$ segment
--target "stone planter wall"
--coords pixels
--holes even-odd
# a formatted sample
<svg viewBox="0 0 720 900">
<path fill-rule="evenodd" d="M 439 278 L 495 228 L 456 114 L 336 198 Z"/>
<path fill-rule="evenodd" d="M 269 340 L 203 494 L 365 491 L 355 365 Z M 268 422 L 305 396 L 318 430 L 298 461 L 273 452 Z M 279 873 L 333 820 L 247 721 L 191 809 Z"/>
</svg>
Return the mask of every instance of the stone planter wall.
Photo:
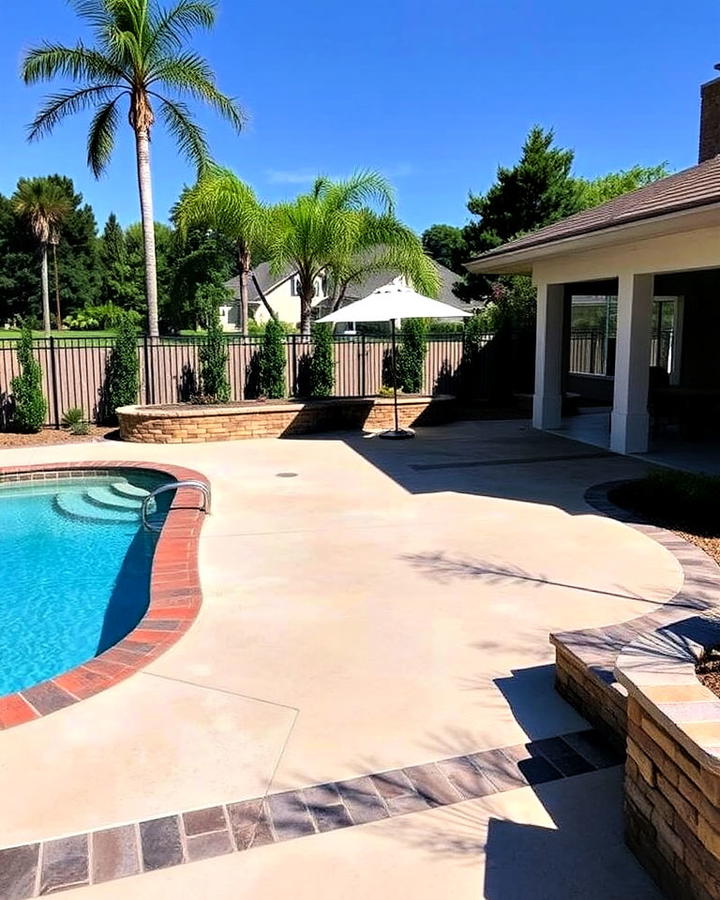
<svg viewBox="0 0 720 900">
<path fill-rule="evenodd" d="M 146 443 L 190 443 L 258 438 L 274 438 L 337 430 L 375 431 L 394 427 L 393 399 L 384 398 L 351 398 L 320 401 L 281 403 L 264 402 L 243 406 L 209 406 L 193 405 L 168 407 L 134 406 L 121 407 L 117 410 L 122 440 Z M 448 396 L 431 397 L 399 397 L 399 419 L 401 427 L 436 424 L 449 421 L 455 416 L 455 399 Z"/>
<path fill-rule="evenodd" d="M 691 900 L 716 900 L 720 895 L 720 699 L 698 681 L 695 672 L 696 660 L 706 645 L 720 642 L 720 622 L 699 616 L 642 637 L 618 658 L 617 675 L 629 690 L 625 779 L 626 838 L 630 847 L 669 896 Z"/>
</svg>

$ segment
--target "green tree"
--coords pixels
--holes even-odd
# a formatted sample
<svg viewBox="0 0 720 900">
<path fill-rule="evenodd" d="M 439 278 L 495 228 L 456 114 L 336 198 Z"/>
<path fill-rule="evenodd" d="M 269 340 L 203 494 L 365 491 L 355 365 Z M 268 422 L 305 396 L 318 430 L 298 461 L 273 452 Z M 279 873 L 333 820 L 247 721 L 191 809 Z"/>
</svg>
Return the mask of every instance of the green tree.
<svg viewBox="0 0 720 900">
<path fill-rule="evenodd" d="M 13 426 L 19 433 L 35 433 L 41 431 L 47 411 L 47 407 L 42 388 L 42 370 L 33 353 L 33 339 L 31 326 L 27 323 L 23 328 L 17 347 L 17 356 L 20 367 L 20 374 L 12 379 L 11 388 L 14 400 Z"/>
<path fill-rule="evenodd" d="M 226 336 L 223 331 L 218 310 L 219 306 L 228 299 L 228 291 L 220 284 L 209 283 L 200 287 L 197 292 L 201 295 L 197 305 L 205 310 L 206 336 L 199 350 L 201 397 L 210 403 L 226 403 L 230 398 L 230 386 L 227 374 L 228 350 Z"/>
<path fill-rule="evenodd" d="M 14 211 L 20 216 L 26 219 L 35 237 L 39 243 L 41 252 L 41 277 L 43 326 L 46 334 L 50 335 L 51 327 L 48 266 L 48 248 L 59 240 L 59 231 L 64 220 L 70 213 L 72 206 L 66 192 L 56 183 L 46 178 L 21 179 L 12 200 Z"/>
<path fill-rule="evenodd" d="M 594 207 L 623 194 L 636 190 L 670 175 L 667 163 L 662 163 L 658 165 L 647 167 L 639 165 L 592 179 L 578 178 L 574 179 L 579 209 L 585 209 Z"/>
<path fill-rule="evenodd" d="M 424 250 L 432 259 L 454 272 L 463 273 L 463 263 L 467 261 L 467 248 L 462 228 L 444 224 L 435 224 L 423 232 L 421 239 Z"/>
<path fill-rule="evenodd" d="M 397 363 L 399 385 L 405 393 L 414 394 L 420 393 L 422 388 L 425 357 L 427 350 L 427 322 L 423 319 L 412 318 L 403 320 L 401 330 L 401 343 L 398 349 L 398 358 Z"/>
<path fill-rule="evenodd" d="M 197 328 L 201 320 L 201 311 L 197 306 L 198 288 L 209 282 L 222 284 L 231 276 L 235 263 L 235 253 L 231 241 L 223 234 L 212 229 L 205 223 L 185 228 L 179 227 L 177 216 L 173 215 L 175 227 L 171 248 L 171 265 L 172 279 L 170 287 L 171 302 L 162 315 L 164 323 L 176 330 L 183 328 Z"/>
<path fill-rule="evenodd" d="M 142 284 L 138 285 L 129 262 L 125 234 L 114 213 L 111 213 L 105 225 L 100 244 L 100 256 L 102 268 L 101 294 L 103 302 L 118 306 L 123 309 L 138 310 L 142 308 L 144 296 Z"/>
<path fill-rule="evenodd" d="M 249 326 L 248 301 L 248 281 L 252 272 L 253 261 L 264 251 L 269 239 L 269 217 L 267 208 L 260 203 L 251 187 L 239 179 L 231 170 L 213 165 L 206 168 L 194 186 L 184 192 L 173 213 L 182 233 L 187 233 L 188 229 L 202 227 L 224 236 L 233 245 L 240 286 L 240 330 L 247 335 Z M 258 285 L 258 291 L 272 319 L 277 317 Z"/>
<path fill-rule="evenodd" d="M 384 177 L 372 172 L 360 172 L 343 181 L 335 181 L 322 177 L 317 179 L 310 193 L 301 195 L 293 201 L 272 207 L 269 214 L 267 251 L 272 273 L 278 274 L 289 269 L 297 272 L 300 301 L 300 324 L 303 335 L 309 335 L 316 282 L 325 275 L 331 279 L 335 308 L 339 305 L 349 284 L 375 271 L 392 269 L 407 277 L 418 291 L 435 297 L 439 290 L 439 278 L 436 266 L 424 252 L 419 238 L 395 217 L 392 189 Z"/>
<path fill-rule="evenodd" d="M 283 398 L 286 394 L 286 370 L 285 331 L 281 323 L 274 319 L 270 319 L 267 323 L 264 332 L 260 360 L 260 384 L 262 393 L 269 398 L 274 399 Z"/>
<path fill-rule="evenodd" d="M 111 158 L 120 117 L 120 101 L 127 102 L 128 120 L 134 134 L 144 246 L 149 334 L 158 336 L 158 298 L 150 154 L 150 139 L 157 109 L 182 153 L 201 169 L 208 159 L 207 141 L 201 128 L 197 125 L 184 98 L 206 102 L 239 130 L 244 119 L 235 101 L 218 90 L 212 70 L 203 58 L 184 47 L 191 32 L 198 28 L 210 29 L 215 21 L 215 6 L 211 0 L 181 0 L 164 9 L 154 0 L 72 0 L 79 17 L 93 29 L 95 41 L 91 47 L 80 41 L 74 47 L 50 42 L 30 50 L 23 59 L 22 74 L 27 85 L 65 77 L 79 86 L 49 96 L 30 127 L 30 139 L 49 134 L 64 117 L 89 108 L 96 110 L 88 137 L 87 161 L 96 177 L 102 173 Z"/>
<path fill-rule="evenodd" d="M 140 378 L 136 327 L 130 316 L 123 316 L 117 328 L 114 345 L 107 359 L 103 395 L 101 406 L 101 418 L 109 424 L 117 424 L 116 410 L 120 407 L 137 403 L 140 384 Z"/>
<path fill-rule="evenodd" d="M 311 397 L 318 398 L 325 398 L 331 396 L 334 387 L 335 373 L 333 331 L 331 326 L 327 323 L 314 322 L 312 326 L 312 355 L 309 367 L 309 392 Z"/>
</svg>

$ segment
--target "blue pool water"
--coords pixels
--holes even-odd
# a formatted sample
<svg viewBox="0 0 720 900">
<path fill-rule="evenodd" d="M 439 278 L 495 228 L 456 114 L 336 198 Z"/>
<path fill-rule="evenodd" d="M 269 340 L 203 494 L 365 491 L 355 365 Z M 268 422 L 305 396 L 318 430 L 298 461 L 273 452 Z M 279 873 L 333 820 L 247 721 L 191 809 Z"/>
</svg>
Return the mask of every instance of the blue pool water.
<svg viewBox="0 0 720 900">
<path fill-rule="evenodd" d="M 2 573 L 0 584 L 0 695 L 19 690 L 61 673 L 93 657 L 119 641 L 139 622 L 148 607 L 151 563 L 157 536 L 143 530 L 138 513 L 143 493 L 162 482 L 144 475 L 121 474 L 117 475 L 0 485 L 0 546 Z M 152 519 L 158 524 L 169 506 L 172 491 L 158 499 L 162 505 Z"/>
</svg>

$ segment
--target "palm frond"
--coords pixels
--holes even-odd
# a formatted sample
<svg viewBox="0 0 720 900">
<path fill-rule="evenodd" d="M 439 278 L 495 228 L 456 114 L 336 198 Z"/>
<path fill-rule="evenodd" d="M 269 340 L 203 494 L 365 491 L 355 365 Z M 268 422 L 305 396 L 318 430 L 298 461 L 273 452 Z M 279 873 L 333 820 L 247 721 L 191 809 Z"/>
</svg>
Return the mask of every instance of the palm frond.
<svg viewBox="0 0 720 900">
<path fill-rule="evenodd" d="M 114 146 L 118 120 L 117 104 L 122 94 L 121 94 L 99 108 L 93 118 L 88 136 L 87 149 L 87 163 L 97 178 L 101 174 L 109 162 Z"/>
<path fill-rule="evenodd" d="M 183 40 L 197 28 L 210 29 L 214 23 L 216 15 L 215 3 L 204 0 L 181 0 L 176 5 L 169 9 L 156 11 L 151 20 L 152 36 L 149 43 L 149 49 L 154 52 L 162 52 L 182 46 Z"/>
<path fill-rule="evenodd" d="M 33 140 L 50 133 L 59 122 L 67 116 L 95 105 L 98 102 L 106 101 L 111 91 L 123 87 L 118 84 L 103 84 L 105 85 L 90 86 L 76 90 L 70 90 L 50 95 L 29 127 L 29 139 Z"/>
<path fill-rule="evenodd" d="M 26 84 L 32 84 L 57 77 L 90 83 L 99 81 L 106 82 L 126 81 L 127 77 L 122 68 L 97 50 L 84 46 L 81 42 L 72 47 L 45 42 L 41 47 L 31 49 L 23 60 L 21 74 Z"/>
<path fill-rule="evenodd" d="M 167 129 L 175 139 L 182 154 L 195 165 L 198 171 L 202 171 L 209 159 L 209 149 L 204 132 L 193 120 L 189 108 L 183 102 L 171 100 L 151 92 L 152 96 L 157 97 L 160 102 L 160 112 Z"/>
<path fill-rule="evenodd" d="M 245 116 L 234 99 L 228 97 L 218 90 L 212 70 L 206 60 L 191 51 L 179 55 L 161 60 L 153 66 L 150 78 L 151 82 L 158 81 L 178 94 L 189 96 L 196 100 L 204 101 L 231 123 L 236 130 L 240 131 L 245 121 Z"/>
</svg>

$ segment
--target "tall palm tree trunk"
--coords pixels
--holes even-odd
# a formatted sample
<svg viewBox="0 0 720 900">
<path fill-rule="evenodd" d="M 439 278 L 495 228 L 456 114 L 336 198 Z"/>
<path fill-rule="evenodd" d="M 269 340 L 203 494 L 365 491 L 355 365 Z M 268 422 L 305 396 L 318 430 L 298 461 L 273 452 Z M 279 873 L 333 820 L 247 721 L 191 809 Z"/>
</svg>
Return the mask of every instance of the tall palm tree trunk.
<svg viewBox="0 0 720 900">
<path fill-rule="evenodd" d="M 311 333 L 312 305 L 312 300 L 314 296 L 314 288 L 311 293 L 301 289 L 301 306 L 300 329 L 302 335 L 308 337 Z"/>
<path fill-rule="evenodd" d="M 148 332 L 151 337 L 157 337 L 159 333 L 156 253 L 155 242 L 153 203 L 150 163 L 149 134 L 147 129 L 137 128 L 136 133 L 136 147 L 137 167 L 144 245 L 146 284 L 146 293 L 148 312 Z"/>
<path fill-rule="evenodd" d="M 58 331 L 62 330 L 61 303 L 60 298 L 59 274 L 56 249 L 57 245 L 53 242 L 52 246 L 55 289 L 56 315 L 56 323 Z"/>
<path fill-rule="evenodd" d="M 43 327 L 45 334 L 49 336 L 51 331 L 49 291 L 48 262 L 48 244 L 44 240 L 41 247 L 42 258 L 41 269 L 42 303 Z"/>
</svg>

